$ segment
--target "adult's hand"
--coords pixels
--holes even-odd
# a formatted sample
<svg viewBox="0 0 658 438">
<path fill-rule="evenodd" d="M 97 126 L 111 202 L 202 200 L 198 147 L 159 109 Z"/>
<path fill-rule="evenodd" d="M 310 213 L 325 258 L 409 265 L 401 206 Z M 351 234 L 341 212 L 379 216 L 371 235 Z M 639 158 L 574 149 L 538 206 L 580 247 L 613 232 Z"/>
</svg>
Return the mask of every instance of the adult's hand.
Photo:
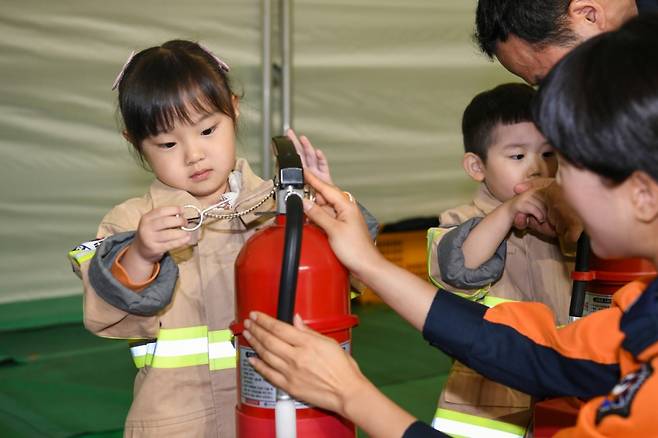
<svg viewBox="0 0 658 438">
<path fill-rule="evenodd" d="M 527 182 L 519 184 L 514 188 L 515 193 L 519 194 L 531 189 L 539 189 L 538 193 L 543 199 L 546 206 L 547 212 L 546 220 L 542 223 L 527 215 L 517 214 L 514 220 L 514 226 L 519 229 L 523 229 L 527 228 L 544 235 L 553 237 L 558 236 L 566 243 L 571 245 L 575 244 L 583 230 L 582 222 L 571 207 L 566 201 L 560 187 L 556 182 L 554 178 L 537 178 Z"/>
<path fill-rule="evenodd" d="M 370 436 L 384 438 L 399 438 L 415 419 L 383 395 L 361 372 L 357 364 L 335 341 L 312 330 L 305 325 L 299 315 L 295 315 L 292 326 L 259 312 L 252 312 L 249 319 L 245 321 L 244 336 L 259 356 L 248 359 L 252 366 L 269 382 L 297 398 L 318 407 L 330 410 L 350 420 L 363 429 Z"/>
<path fill-rule="evenodd" d="M 364 219 L 351 195 L 347 195 L 336 187 L 325 183 L 309 171 L 305 176 L 307 182 L 321 195 L 316 198 L 317 204 L 304 199 L 304 208 L 308 217 L 326 231 L 331 246 L 337 257 L 356 277 L 377 293 L 380 298 L 417 329 L 421 330 L 437 290 L 428 282 L 386 260 L 375 247 L 368 232 Z"/>
<path fill-rule="evenodd" d="M 332 248 L 336 255 L 346 267 L 359 277 L 364 268 L 383 260 L 383 256 L 378 252 L 373 243 L 362 215 L 352 196 L 332 185 L 326 183 L 311 172 L 305 174 L 306 181 L 317 191 L 316 203 L 304 199 L 304 208 L 307 216 L 327 233 Z"/>
<path fill-rule="evenodd" d="M 359 370 L 357 363 L 341 348 L 337 342 L 310 329 L 305 325 L 299 315 L 295 315 L 293 323 L 294 327 L 260 312 L 252 312 L 249 319 L 245 321 L 245 337 L 258 354 L 258 358 L 251 358 L 250 362 L 259 373 L 274 385 L 302 400 L 315 406 L 330 410 L 344 416 L 346 403 L 355 393 L 371 385 Z"/>
</svg>

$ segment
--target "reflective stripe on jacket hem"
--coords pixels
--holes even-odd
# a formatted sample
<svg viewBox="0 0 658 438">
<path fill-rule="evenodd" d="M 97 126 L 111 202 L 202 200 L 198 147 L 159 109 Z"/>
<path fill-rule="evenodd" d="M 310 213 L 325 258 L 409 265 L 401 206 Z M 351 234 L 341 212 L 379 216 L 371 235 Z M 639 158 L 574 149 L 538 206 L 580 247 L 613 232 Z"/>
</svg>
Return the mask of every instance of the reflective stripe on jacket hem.
<svg viewBox="0 0 658 438">
<path fill-rule="evenodd" d="M 513 424 L 462 413 L 460 412 L 439 408 L 436 412 L 435 417 L 432 423 L 432 427 L 453 437 L 476 438 L 480 437 L 495 438 L 523 438 L 526 432 L 526 428 Z"/>
<path fill-rule="evenodd" d="M 134 362 L 137 368 L 148 366 L 155 368 L 176 368 L 203 365 L 208 365 L 211 370 L 218 370 L 236 368 L 236 351 L 232 343 L 232 335 L 229 329 L 214 331 L 208 331 L 207 326 L 198 326 L 175 329 L 161 329 L 157 340 L 138 345 L 134 345 L 130 349 Z"/>
</svg>

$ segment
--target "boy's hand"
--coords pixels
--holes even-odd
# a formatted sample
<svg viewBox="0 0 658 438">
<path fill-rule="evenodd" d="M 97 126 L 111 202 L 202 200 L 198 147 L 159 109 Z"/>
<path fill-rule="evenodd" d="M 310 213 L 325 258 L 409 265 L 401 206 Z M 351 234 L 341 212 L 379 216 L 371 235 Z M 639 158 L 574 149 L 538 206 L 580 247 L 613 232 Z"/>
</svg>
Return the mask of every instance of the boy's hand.
<svg viewBox="0 0 658 438">
<path fill-rule="evenodd" d="M 143 261 L 153 264 L 161 260 L 165 253 L 169 251 L 184 245 L 190 241 L 192 234 L 180 228 L 188 223 L 182 215 L 180 207 L 171 206 L 173 207 L 163 207 L 154 209 L 142 216 L 133 242 L 131 248 Z"/>
<path fill-rule="evenodd" d="M 522 193 L 528 190 L 536 189 L 538 194 L 543 198 L 543 202 L 547 209 L 546 221 L 539 223 L 531 217 L 521 214 L 517 214 L 514 221 L 514 226 L 519 229 L 529 228 L 539 233 L 547 236 L 554 237 L 558 235 L 562 236 L 567 244 L 575 244 L 583 230 L 582 222 L 570 205 L 566 203 L 560 187 L 556 183 L 554 178 L 538 178 L 531 181 L 517 185 L 514 189 L 516 193 Z"/>
<path fill-rule="evenodd" d="M 514 224 L 516 224 L 517 217 L 521 216 L 526 218 L 526 227 L 530 220 L 540 225 L 547 223 L 547 208 L 541 195 L 538 193 L 539 189 L 531 189 L 518 195 L 505 202 L 508 206 L 511 218 Z"/>
</svg>

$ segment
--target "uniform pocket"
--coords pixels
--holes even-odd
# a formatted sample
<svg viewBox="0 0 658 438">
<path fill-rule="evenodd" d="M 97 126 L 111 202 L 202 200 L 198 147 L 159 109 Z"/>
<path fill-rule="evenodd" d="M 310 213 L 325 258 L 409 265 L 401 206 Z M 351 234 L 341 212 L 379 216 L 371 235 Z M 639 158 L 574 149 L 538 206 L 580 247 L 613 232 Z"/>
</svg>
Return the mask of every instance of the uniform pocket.
<svg viewBox="0 0 658 438">
<path fill-rule="evenodd" d="M 531 404 L 531 397 L 528 395 L 488 379 L 469 368 L 458 362 L 455 362 L 449 376 L 443 391 L 443 398 L 447 403 L 473 406 L 492 407 L 523 408 L 529 408 Z"/>
</svg>

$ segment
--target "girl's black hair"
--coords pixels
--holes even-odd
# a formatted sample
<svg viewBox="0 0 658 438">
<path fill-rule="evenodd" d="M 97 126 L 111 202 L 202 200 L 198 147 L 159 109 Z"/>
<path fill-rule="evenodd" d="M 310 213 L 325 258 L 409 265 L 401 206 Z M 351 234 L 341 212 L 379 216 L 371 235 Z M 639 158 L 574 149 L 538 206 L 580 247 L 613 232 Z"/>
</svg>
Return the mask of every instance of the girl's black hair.
<svg viewBox="0 0 658 438">
<path fill-rule="evenodd" d="M 541 131 L 566 160 L 579 167 L 587 169 L 616 183 L 621 183 L 635 171 L 642 170 L 658 181 L 658 15 L 647 14 L 632 19 L 618 30 L 596 36 L 577 47 L 558 63 L 548 75 L 540 88 L 534 109 L 535 117 Z"/>
<path fill-rule="evenodd" d="M 480 93 L 474 97 L 464 111 L 462 119 L 462 133 L 465 152 L 472 152 L 486 162 L 487 152 L 492 140 L 491 136 L 495 127 L 500 124 L 507 125 L 525 122 L 533 122 L 532 107 L 532 102 L 536 93 L 534 89 L 526 84 L 516 83 L 506 83 Z"/>
<path fill-rule="evenodd" d="M 191 124 L 190 111 L 206 114 L 218 111 L 228 116 L 236 124 L 237 116 L 233 101 L 234 94 L 228 77 L 214 56 L 194 42 L 182 40 L 172 40 L 161 45 L 145 49 L 135 55 L 127 66 L 118 86 L 119 96 L 119 106 L 127 136 L 137 151 L 143 164 L 142 142 L 145 138 L 169 131 L 173 128 L 175 122 L 181 120 Z"/>
</svg>

